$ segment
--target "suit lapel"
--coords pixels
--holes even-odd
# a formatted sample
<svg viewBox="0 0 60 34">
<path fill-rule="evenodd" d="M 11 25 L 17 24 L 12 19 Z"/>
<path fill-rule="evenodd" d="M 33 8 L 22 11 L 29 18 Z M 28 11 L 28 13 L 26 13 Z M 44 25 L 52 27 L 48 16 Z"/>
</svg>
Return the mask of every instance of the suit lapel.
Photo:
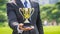
<svg viewBox="0 0 60 34">
<path fill-rule="evenodd" d="M 23 8 L 24 8 L 24 6 L 20 0 L 16 0 L 16 3 L 20 9 L 20 7 Z M 32 9 L 33 7 L 33 2 L 30 1 L 31 7 Z"/>
<path fill-rule="evenodd" d="M 33 8 L 33 2 L 29 0 L 31 5 L 31 8 Z"/>
<path fill-rule="evenodd" d="M 19 8 L 23 8 L 24 6 L 20 0 L 16 0 L 16 3 Z"/>
</svg>

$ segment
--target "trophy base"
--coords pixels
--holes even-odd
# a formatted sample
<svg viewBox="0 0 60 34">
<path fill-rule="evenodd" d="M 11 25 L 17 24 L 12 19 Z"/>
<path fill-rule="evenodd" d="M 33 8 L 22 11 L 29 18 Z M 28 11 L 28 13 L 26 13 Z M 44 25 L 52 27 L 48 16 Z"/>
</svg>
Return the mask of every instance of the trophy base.
<svg viewBox="0 0 60 34">
<path fill-rule="evenodd" d="M 31 26 L 33 24 L 28 23 L 24 23 L 24 26 Z"/>
<path fill-rule="evenodd" d="M 24 27 L 29 27 L 34 29 L 34 26 L 32 24 L 28 23 L 24 23 Z"/>
</svg>

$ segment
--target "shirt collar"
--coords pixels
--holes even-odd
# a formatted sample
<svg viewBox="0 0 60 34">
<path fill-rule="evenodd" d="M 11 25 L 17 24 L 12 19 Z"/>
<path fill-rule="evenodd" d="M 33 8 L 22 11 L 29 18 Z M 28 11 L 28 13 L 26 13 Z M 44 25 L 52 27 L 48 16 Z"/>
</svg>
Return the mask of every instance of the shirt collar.
<svg viewBox="0 0 60 34">
<path fill-rule="evenodd" d="M 24 4 L 25 0 L 21 0 L 22 4 L 23 2 Z M 28 2 L 29 4 L 29 0 L 26 0 Z"/>
</svg>

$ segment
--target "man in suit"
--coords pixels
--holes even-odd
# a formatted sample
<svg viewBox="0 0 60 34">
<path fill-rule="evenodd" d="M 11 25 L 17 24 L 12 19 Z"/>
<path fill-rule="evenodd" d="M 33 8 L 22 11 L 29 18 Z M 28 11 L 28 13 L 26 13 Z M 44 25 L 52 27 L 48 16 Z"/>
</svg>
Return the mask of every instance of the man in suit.
<svg viewBox="0 0 60 34">
<path fill-rule="evenodd" d="M 7 13 L 9 24 L 9 26 L 13 29 L 13 33 L 11 34 L 43 34 L 43 30 L 42 23 L 40 17 L 40 13 L 39 4 L 36 2 L 28 0 L 27 1 L 28 4 L 25 3 L 24 5 L 25 0 L 14 0 L 14 1 L 7 3 Z M 30 8 L 34 8 L 34 12 L 30 19 L 32 19 L 30 21 L 33 26 L 34 24 L 34 29 L 29 27 L 24 28 L 23 26 L 24 26 L 23 22 L 24 22 L 23 18 L 24 19 L 20 13 L 19 12 L 19 8 L 27 8 L 25 7 Z"/>
</svg>

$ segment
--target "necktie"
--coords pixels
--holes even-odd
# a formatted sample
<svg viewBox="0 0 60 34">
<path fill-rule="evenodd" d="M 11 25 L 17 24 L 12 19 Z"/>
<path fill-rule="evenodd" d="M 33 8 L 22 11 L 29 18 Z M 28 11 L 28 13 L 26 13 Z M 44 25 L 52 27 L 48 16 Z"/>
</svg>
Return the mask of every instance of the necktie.
<svg viewBox="0 0 60 34">
<path fill-rule="evenodd" d="M 26 9 L 27 7 L 27 3 L 29 3 L 25 0 L 24 4 L 25 6 Z"/>
</svg>

